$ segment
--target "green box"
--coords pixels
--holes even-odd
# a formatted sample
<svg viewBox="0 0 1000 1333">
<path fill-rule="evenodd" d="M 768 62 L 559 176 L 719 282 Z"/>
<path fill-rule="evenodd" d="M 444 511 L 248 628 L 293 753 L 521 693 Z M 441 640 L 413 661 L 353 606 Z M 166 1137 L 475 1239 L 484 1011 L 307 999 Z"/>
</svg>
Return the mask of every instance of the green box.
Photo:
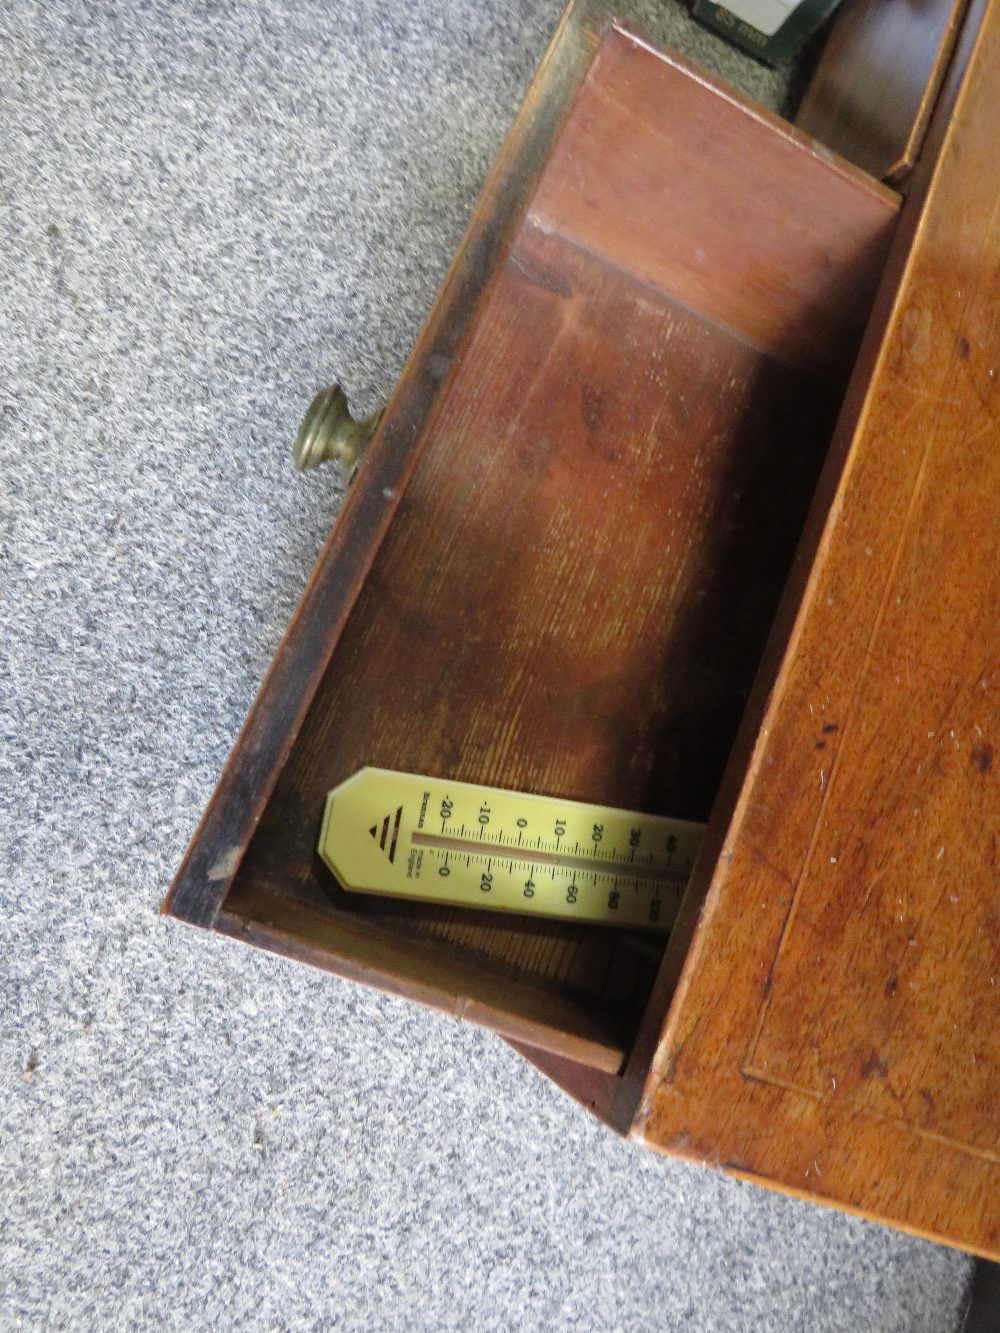
<svg viewBox="0 0 1000 1333">
<path fill-rule="evenodd" d="M 777 66 L 786 63 L 796 55 L 806 41 L 818 30 L 839 4 L 841 0 L 802 0 L 793 8 L 789 8 L 786 0 L 732 0 L 743 11 L 767 12 L 773 16 L 788 8 L 787 17 L 769 32 L 755 26 L 746 18 L 713 0 L 694 0 L 693 13 L 697 19 L 749 53 L 769 64 Z"/>
</svg>

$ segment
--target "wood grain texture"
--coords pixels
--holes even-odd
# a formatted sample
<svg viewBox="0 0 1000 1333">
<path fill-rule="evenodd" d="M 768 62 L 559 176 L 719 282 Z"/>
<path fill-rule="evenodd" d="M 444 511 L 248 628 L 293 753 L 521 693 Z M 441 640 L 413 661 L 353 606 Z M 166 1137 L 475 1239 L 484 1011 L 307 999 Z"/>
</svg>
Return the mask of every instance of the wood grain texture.
<svg viewBox="0 0 1000 1333">
<path fill-rule="evenodd" d="M 659 965 L 659 944 L 623 933 L 344 895 L 315 854 L 324 792 L 367 763 L 696 818 L 708 817 L 830 433 L 845 369 L 896 215 L 896 197 L 825 158 L 631 36 L 612 28 L 516 226 L 503 179 L 493 181 L 459 261 L 385 420 L 346 514 L 323 557 L 168 905 L 175 914 L 206 921 L 228 888 L 220 929 L 487 1022 L 511 1037 L 607 1073 L 619 1070 Z M 687 241 L 679 218 L 654 265 L 643 264 L 629 237 L 649 233 L 649 205 L 690 169 L 704 140 L 761 144 L 758 183 L 771 204 L 755 205 L 755 224 L 792 237 L 785 252 L 774 234 L 747 267 L 752 299 L 720 309 L 724 282 L 696 287 L 684 266 L 706 243 L 721 266 L 724 247 L 704 236 L 711 211 L 700 197 L 717 188 L 724 212 L 737 207 L 725 156 L 699 184 L 675 188 L 673 207 L 692 212 Z M 606 120 L 630 147 L 613 195 L 585 156 L 581 124 L 613 159 Z M 580 26 L 581 8 L 560 37 L 574 49 L 546 97 L 565 100 L 597 29 Z M 672 137 L 649 132 L 647 97 L 657 91 L 666 112 L 677 101 Z M 535 170 L 544 148 L 537 142 L 527 160 L 508 150 L 500 172 Z M 820 205 L 789 226 L 788 207 L 814 194 Z M 795 330 L 810 344 L 803 356 L 788 353 Z M 355 516 L 371 511 L 372 526 L 360 533 Z M 586 232 L 572 222 L 588 215 L 600 225 Z M 829 311 L 825 340 L 815 311 Z M 556 110 L 540 117 L 555 132 Z"/>
<path fill-rule="evenodd" d="M 563 1058 L 611 1077 L 620 1069 L 626 1032 L 615 1030 L 608 1016 L 573 997 L 494 970 L 485 975 L 473 952 L 461 959 L 453 952 L 430 947 L 414 948 L 412 941 L 388 930 L 241 883 L 232 890 L 217 920 L 216 930 L 242 942 L 274 952 L 446 1012 L 542 1050 L 550 1046 Z"/>
<path fill-rule="evenodd" d="M 575 0 L 569 7 L 485 184 L 464 239 L 381 422 L 365 468 L 364 483 L 352 487 L 161 909 L 166 914 L 209 929 L 213 924 L 373 558 L 388 527 L 420 449 L 422 425 L 432 417 L 439 393 L 457 361 L 480 295 L 518 223 L 573 94 L 587 68 L 607 22 L 601 0 Z"/>
<path fill-rule="evenodd" d="M 314 852 L 325 793 L 366 763 L 700 819 L 710 810 L 829 437 L 844 378 L 843 360 L 859 339 L 860 282 L 868 299 L 896 220 L 896 198 L 819 157 L 792 135 L 769 157 L 775 129 L 626 34 L 612 30 L 588 74 L 519 229 L 477 312 L 468 341 L 422 440 L 419 458 L 234 882 L 234 894 L 253 889 L 404 942 L 438 970 L 440 1003 L 469 1015 L 502 980 L 534 981 L 538 1000 L 533 1037 L 522 1025 L 521 1037 L 563 1057 L 599 1022 L 622 1058 L 650 990 L 660 956 L 648 939 L 551 922 L 493 921 L 480 914 L 343 894 Z M 744 311 L 751 324 L 770 303 L 785 334 L 809 327 L 818 302 L 835 311 L 826 330 L 826 365 L 818 364 L 818 333 L 801 359 L 760 344 L 755 328 L 722 326 L 713 299 L 706 315 L 690 306 L 698 294 L 688 282 L 681 302 L 644 265 L 631 273 L 629 243 L 661 181 L 675 179 L 680 161 L 673 140 L 708 134 L 709 112 L 690 131 L 683 117 L 690 85 L 716 109 L 715 139 L 762 144 L 757 182 L 767 187 L 770 267 L 752 253 L 747 273 L 767 270 Z M 610 210 L 605 179 L 585 161 L 578 125 L 601 125 L 608 116 L 634 146 L 601 236 L 559 233 L 553 217 Z M 673 139 L 643 136 L 646 101 L 656 75 L 665 111 L 680 98 Z M 812 238 L 795 263 L 811 266 L 807 279 L 774 262 L 784 234 Z M 705 208 L 693 209 L 688 252 L 701 246 Z M 802 202 L 819 177 L 820 220 Z M 682 214 L 674 220 L 673 252 L 682 254 Z M 806 224 L 788 222 L 793 199 Z M 621 118 L 630 104 L 636 132 Z M 598 134 L 598 151 L 615 158 Z"/>
<path fill-rule="evenodd" d="M 659 958 L 646 939 L 628 947 L 619 933 L 556 923 L 496 922 L 479 914 L 342 894 L 314 852 L 325 793 L 366 763 L 700 819 L 709 812 L 831 428 L 836 405 L 815 386 L 618 270 L 539 230 L 528 221 L 495 283 L 402 503 L 235 882 L 289 886 L 337 911 L 414 937 L 432 935 L 487 959 L 592 995 L 617 1029 L 619 1004 L 641 1013 Z"/>
<path fill-rule="evenodd" d="M 950 60 L 967 0 L 848 0 L 834 25 L 797 114 L 797 125 L 878 178 L 900 183 L 916 162 L 940 86 Z"/>
<path fill-rule="evenodd" d="M 561 134 L 559 158 L 549 164 L 530 206 L 538 225 L 608 259 L 776 359 L 842 385 L 867 318 L 898 203 L 898 197 L 844 161 L 813 152 L 808 137 L 778 117 L 750 103 L 678 58 L 614 30 L 601 46 L 583 94 L 576 100 Z"/>
<path fill-rule="evenodd" d="M 166 910 L 493 1026 L 510 1037 L 608 1074 L 620 1070 L 652 986 L 663 943 L 625 933 L 343 894 L 315 852 L 325 792 L 367 763 L 703 820 L 711 808 L 829 437 L 863 314 L 895 224 L 898 199 L 619 29 L 608 31 L 559 133 L 562 114 L 597 38 L 585 5 L 573 11 L 503 155 L 462 250 L 179 876 Z M 766 244 L 738 232 L 731 172 L 743 154 L 757 155 L 752 232 L 767 230 Z M 747 260 L 737 273 L 705 199 L 713 189 Z M 644 260 L 653 238 L 649 199 L 671 215 L 670 240 Z M 712 142 L 711 170 L 693 184 L 686 178 Z M 650 124 L 648 98 L 656 95 L 670 135 Z M 726 279 L 693 280 L 707 254 Z"/>
<path fill-rule="evenodd" d="M 992 126 L 1000 84 L 1000 10 L 987 6 L 919 215 L 911 220 L 912 246 L 802 602 L 653 1064 L 637 1129 L 647 1143 L 994 1257 L 1000 1254 L 1000 826 L 996 754 L 1000 732 L 1000 313 L 1000 153 Z"/>
</svg>

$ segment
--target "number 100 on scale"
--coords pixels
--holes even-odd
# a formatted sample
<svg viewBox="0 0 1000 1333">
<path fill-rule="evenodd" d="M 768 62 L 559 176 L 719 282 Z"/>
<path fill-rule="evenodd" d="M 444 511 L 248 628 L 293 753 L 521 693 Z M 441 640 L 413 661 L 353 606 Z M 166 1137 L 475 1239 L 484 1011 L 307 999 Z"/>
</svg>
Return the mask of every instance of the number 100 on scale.
<svg viewBox="0 0 1000 1333">
<path fill-rule="evenodd" d="M 318 852 L 344 889 L 449 905 L 656 931 L 669 931 L 704 831 L 702 824 L 550 797 L 366 767 L 328 794 Z"/>
</svg>

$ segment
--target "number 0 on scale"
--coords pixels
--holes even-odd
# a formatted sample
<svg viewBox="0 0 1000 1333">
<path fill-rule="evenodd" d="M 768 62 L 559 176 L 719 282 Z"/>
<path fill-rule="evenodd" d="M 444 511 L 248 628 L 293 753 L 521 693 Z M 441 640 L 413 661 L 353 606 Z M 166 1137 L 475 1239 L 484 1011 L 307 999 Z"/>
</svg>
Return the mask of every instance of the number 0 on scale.
<svg viewBox="0 0 1000 1333">
<path fill-rule="evenodd" d="M 319 854 L 344 889 L 451 905 L 664 932 L 670 929 L 705 828 L 701 824 L 553 798 L 366 767 L 328 794 L 319 843 Z"/>
</svg>

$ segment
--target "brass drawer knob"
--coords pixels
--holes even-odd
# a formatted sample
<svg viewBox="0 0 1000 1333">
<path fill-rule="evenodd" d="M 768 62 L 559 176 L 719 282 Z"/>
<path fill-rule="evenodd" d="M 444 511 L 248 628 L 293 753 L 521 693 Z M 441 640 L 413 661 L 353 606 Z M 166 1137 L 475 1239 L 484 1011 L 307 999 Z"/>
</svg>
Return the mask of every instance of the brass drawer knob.
<svg viewBox="0 0 1000 1333">
<path fill-rule="evenodd" d="M 384 410 L 381 408 L 365 419 L 357 421 L 351 417 L 345 393 L 337 383 L 320 391 L 312 401 L 296 437 L 293 447 L 293 455 L 296 466 L 301 471 L 311 470 L 329 459 L 338 458 L 346 476 L 352 474 L 372 437 Z"/>
</svg>

